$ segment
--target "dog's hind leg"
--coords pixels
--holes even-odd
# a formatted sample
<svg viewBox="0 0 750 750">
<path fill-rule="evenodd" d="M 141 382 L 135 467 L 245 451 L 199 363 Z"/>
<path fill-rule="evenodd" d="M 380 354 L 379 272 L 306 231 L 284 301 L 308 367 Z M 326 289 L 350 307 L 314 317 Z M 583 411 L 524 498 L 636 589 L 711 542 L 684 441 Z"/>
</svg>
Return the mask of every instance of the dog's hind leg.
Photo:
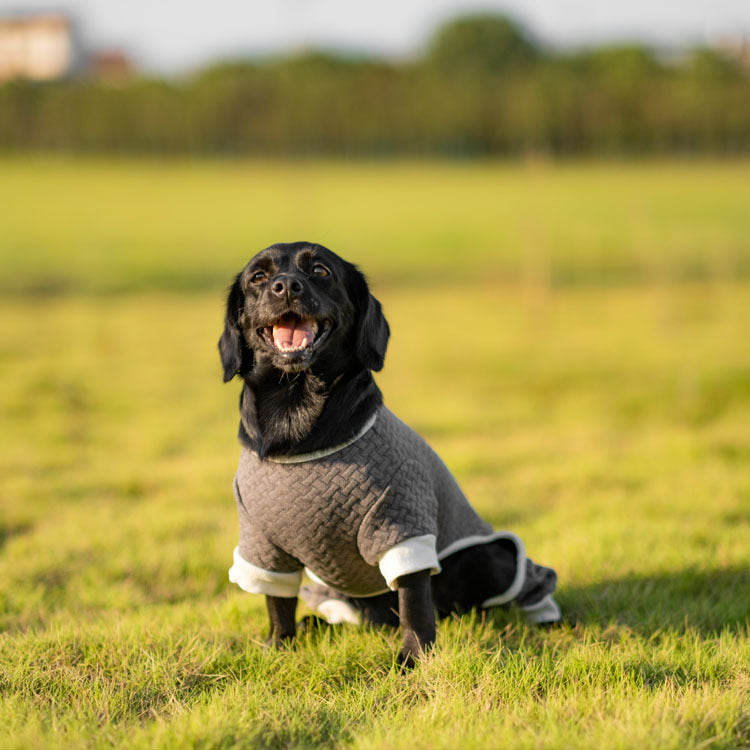
<svg viewBox="0 0 750 750">
<path fill-rule="evenodd" d="M 441 560 L 442 572 L 432 578 L 433 595 L 438 614 L 441 618 L 453 613 L 461 613 L 476 609 L 515 604 L 525 613 L 528 623 L 546 625 L 561 621 L 561 612 L 552 595 L 556 587 L 557 577 L 553 569 L 536 564 L 527 557 L 520 541 L 513 534 L 499 534 L 490 541 L 465 548 L 446 557 Z"/>
<path fill-rule="evenodd" d="M 562 617 L 560 608 L 552 595 L 556 588 L 557 578 L 555 571 L 548 567 L 539 565 L 527 558 L 526 563 L 526 575 L 523 588 L 516 601 L 521 610 L 525 613 L 527 621 L 531 624 L 550 626 L 560 622 Z"/>
</svg>

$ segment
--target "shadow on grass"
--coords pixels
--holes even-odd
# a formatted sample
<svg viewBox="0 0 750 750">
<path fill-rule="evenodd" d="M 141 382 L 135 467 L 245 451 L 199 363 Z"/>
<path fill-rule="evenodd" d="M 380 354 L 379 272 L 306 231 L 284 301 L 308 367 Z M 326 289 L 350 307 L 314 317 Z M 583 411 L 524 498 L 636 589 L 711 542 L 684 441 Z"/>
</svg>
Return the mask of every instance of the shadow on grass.
<svg viewBox="0 0 750 750">
<path fill-rule="evenodd" d="M 13 523 L 8 523 L 2 522 L 0 525 L 0 551 L 12 537 L 19 536 L 28 533 L 34 526 L 30 523 L 25 522 Z"/>
<path fill-rule="evenodd" d="M 622 577 L 581 586 L 562 586 L 559 597 L 565 618 L 572 623 L 605 625 L 614 622 L 640 630 L 653 630 L 667 627 L 679 629 L 691 628 L 705 635 L 712 635 L 727 627 L 733 628 L 746 627 L 750 621 L 750 568 L 737 566 L 711 569 L 687 568 L 681 571 L 648 575 L 629 574 Z"/>
</svg>

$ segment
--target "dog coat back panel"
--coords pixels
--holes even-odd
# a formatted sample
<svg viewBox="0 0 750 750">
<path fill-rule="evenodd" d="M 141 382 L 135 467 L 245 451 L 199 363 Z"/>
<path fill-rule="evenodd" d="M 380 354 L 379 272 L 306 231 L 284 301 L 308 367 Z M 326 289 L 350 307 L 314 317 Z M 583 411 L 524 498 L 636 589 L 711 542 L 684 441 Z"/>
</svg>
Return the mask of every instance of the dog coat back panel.
<svg viewBox="0 0 750 750">
<path fill-rule="evenodd" d="M 240 521 L 239 552 L 245 560 L 267 571 L 288 572 L 307 567 L 334 589 L 357 594 L 379 593 L 387 587 L 376 564 L 386 551 L 405 540 L 429 534 L 435 535 L 437 552 L 464 538 L 491 534 L 492 528 L 477 516 L 443 462 L 415 432 L 384 407 L 380 408 L 375 425 L 354 443 L 333 454 L 307 462 L 287 464 L 261 460 L 248 448 L 242 451 L 234 485 Z"/>
</svg>

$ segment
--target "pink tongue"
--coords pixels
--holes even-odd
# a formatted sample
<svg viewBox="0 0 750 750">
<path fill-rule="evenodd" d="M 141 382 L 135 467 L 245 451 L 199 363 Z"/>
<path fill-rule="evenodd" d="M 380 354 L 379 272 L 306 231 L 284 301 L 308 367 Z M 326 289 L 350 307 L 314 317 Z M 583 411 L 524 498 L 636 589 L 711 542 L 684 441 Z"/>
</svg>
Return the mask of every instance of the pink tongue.
<svg viewBox="0 0 750 750">
<path fill-rule="evenodd" d="M 306 319 L 301 319 L 291 316 L 285 316 L 281 318 L 273 329 L 273 336 L 274 342 L 277 347 L 301 347 L 303 339 L 307 338 L 307 345 L 312 343 L 314 336 L 310 321 Z"/>
</svg>

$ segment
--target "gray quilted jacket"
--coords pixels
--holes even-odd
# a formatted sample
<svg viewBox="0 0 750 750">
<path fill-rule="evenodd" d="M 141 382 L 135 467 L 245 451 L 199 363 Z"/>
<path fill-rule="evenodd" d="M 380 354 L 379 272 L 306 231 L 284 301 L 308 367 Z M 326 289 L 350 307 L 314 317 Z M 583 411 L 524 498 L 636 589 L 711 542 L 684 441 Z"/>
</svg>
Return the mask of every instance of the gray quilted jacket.
<svg viewBox="0 0 750 750">
<path fill-rule="evenodd" d="M 492 537 L 492 528 L 475 513 L 446 466 L 425 441 L 385 407 L 380 408 L 372 425 L 353 442 L 320 454 L 276 460 L 260 460 L 255 453 L 243 447 L 234 484 L 241 533 L 230 578 L 247 591 L 293 597 L 299 588 L 302 569 L 334 589 L 355 596 L 370 596 L 396 587 L 397 576 L 427 568 L 440 572 L 439 557 Z"/>
</svg>

